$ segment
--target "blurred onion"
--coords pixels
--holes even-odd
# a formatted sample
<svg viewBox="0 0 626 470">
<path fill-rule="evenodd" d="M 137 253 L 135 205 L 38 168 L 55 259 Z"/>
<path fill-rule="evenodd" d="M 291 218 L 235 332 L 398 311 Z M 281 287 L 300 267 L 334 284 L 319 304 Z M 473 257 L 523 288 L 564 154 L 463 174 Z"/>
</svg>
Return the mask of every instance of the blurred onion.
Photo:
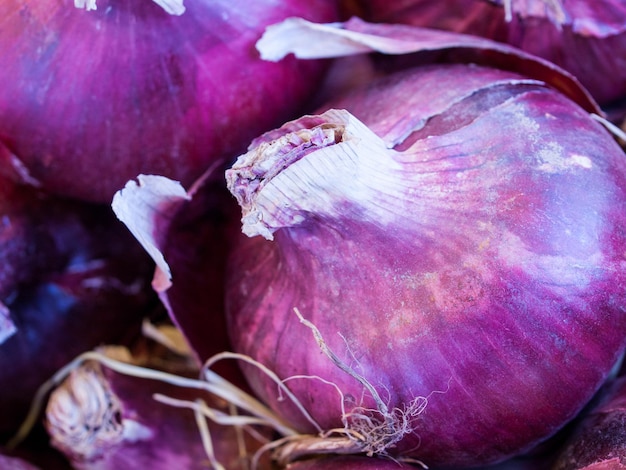
<svg viewBox="0 0 626 470">
<path fill-rule="evenodd" d="M 486 37 L 513 45 L 525 51 L 547 59 L 564 68 L 576 76 L 600 103 L 604 105 L 626 97 L 626 4 L 620 0 L 497 0 L 449 0 L 442 2 L 427 0 L 400 0 L 392 2 L 384 0 L 358 0 L 360 12 L 367 21 L 408 24 L 436 28 Z M 509 8 L 511 12 L 509 20 L 506 13 Z"/>
<path fill-rule="evenodd" d="M 103 342 L 126 342 L 138 334 L 142 318 L 155 308 L 156 302 L 149 284 L 151 265 L 150 260 L 114 216 L 108 207 L 55 198 L 30 187 L 19 187 L 2 178 L 0 184 L 0 283 L 0 301 L 4 312 L 1 316 L 10 323 L 0 330 L 6 332 L 0 342 L 0 383 L 6 384 L 0 392 L 0 436 L 7 437 L 23 419 L 35 391 L 42 382 L 74 356 Z"/>
<path fill-rule="evenodd" d="M 2 162 L 1 173 L 18 164 L 21 174 L 51 192 L 99 202 L 109 202 L 115 191 L 140 172 L 166 175 L 190 185 L 212 162 L 229 162 L 254 136 L 298 114 L 322 75 L 324 64 L 289 60 L 277 65 L 260 60 L 253 45 L 267 25 L 294 15 L 320 21 L 334 21 L 336 2 L 324 0 L 257 1 L 252 4 L 221 0 L 186 0 L 184 14 L 172 16 L 151 0 L 99 0 L 95 11 L 84 11 L 63 0 L 7 0 L 0 7 L 0 139 L 16 157 Z"/>
</svg>

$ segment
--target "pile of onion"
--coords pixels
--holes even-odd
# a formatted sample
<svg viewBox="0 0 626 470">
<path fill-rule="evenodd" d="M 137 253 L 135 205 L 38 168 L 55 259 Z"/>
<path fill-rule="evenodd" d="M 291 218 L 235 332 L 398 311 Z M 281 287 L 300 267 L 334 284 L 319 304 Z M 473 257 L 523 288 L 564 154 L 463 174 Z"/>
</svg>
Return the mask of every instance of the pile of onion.
<svg viewBox="0 0 626 470">
<path fill-rule="evenodd" d="M 172 461 L 192 469 L 206 461 L 216 469 L 246 461 L 259 468 L 485 468 L 510 469 L 533 468 L 544 447 L 578 417 L 616 369 L 626 347 L 626 162 L 623 151 L 605 127 L 600 106 L 574 75 L 551 62 L 511 46 L 479 37 L 404 25 L 372 24 L 356 19 L 343 23 L 321 24 L 294 17 L 268 29 L 258 45 L 260 57 L 280 64 L 315 64 L 296 60 L 353 56 L 333 71 L 342 83 L 326 83 L 314 99 L 318 109 L 257 136 L 224 173 L 225 160 L 204 160 L 204 172 L 187 179 L 147 167 L 114 195 L 113 210 L 156 263 L 152 285 L 171 318 L 192 347 L 191 361 L 205 366 L 171 373 L 159 363 L 137 363 L 92 351 L 79 356 L 44 385 L 53 390 L 44 417 L 53 443 L 78 468 L 113 468 L 133 462 L 156 467 Z M 15 144 L 7 139 L 3 156 L 14 174 L 40 184 Z M 232 436 L 256 441 L 241 461 L 232 451 Z M 113 17 L 113 10 L 98 5 L 97 11 Z M 165 14 L 159 5 L 148 3 L 154 13 Z M 155 448 L 163 452 L 155 461 L 150 454 Z M 227 154 L 243 142 L 241 133 Z"/>
</svg>

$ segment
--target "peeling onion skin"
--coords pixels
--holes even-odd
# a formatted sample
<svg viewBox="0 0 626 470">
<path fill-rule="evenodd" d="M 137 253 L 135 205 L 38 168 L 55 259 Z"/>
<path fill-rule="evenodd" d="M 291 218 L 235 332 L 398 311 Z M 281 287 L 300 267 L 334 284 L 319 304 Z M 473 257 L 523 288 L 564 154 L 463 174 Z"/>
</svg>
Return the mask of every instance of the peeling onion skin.
<svg viewBox="0 0 626 470">
<path fill-rule="evenodd" d="M 33 179 L 50 192 L 102 203 L 110 202 L 114 192 L 139 173 L 153 173 L 167 176 L 189 185 L 211 164 L 221 161 L 228 164 L 254 136 L 296 116 L 323 74 L 325 63 L 290 60 L 277 64 L 260 60 L 253 45 L 267 25 L 290 16 L 304 16 L 316 21 L 335 21 L 335 2 L 324 0 L 259 1 L 251 5 L 228 1 L 186 0 L 186 11 L 180 16 L 170 15 L 151 0 L 101 0 L 94 12 L 76 8 L 69 2 L 54 0 L 8 0 L 0 5 L 0 63 L 0 140 L 12 151 Z M 5 175 L 13 162 L 3 162 Z"/>
<path fill-rule="evenodd" d="M 358 0 L 358 11 L 367 21 L 408 24 L 442 29 L 486 37 L 518 47 L 523 50 L 552 61 L 575 75 L 603 106 L 626 97 L 626 62 L 622 59 L 626 53 L 626 7 L 621 0 L 581 0 L 555 1 L 539 0 L 511 1 L 513 13 L 510 21 L 506 21 L 503 1 L 473 0 L 451 0 L 444 2 L 434 2 L 427 0 L 403 0 L 391 2 L 383 0 Z M 556 9 L 549 4 L 558 4 Z"/>
<path fill-rule="evenodd" d="M 574 103 L 538 82 L 505 72 L 463 65 L 421 67 L 388 77 L 325 107 L 336 111 L 295 121 L 259 138 L 226 174 L 229 187 L 243 208 L 244 231 L 252 238 L 242 240 L 230 263 L 227 296 L 230 334 L 236 351 L 254 357 L 283 378 L 304 374 L 318 376 L 339 386 L 348 412 L 354 405 L 376 408 L 364 387 L 324 356 L 309 330 L 298 321 L 294 308 L 319 329 L 329 348 L 378 390 L 389 408 L 407 406 L 419 395 L 428 400 L 425 410 L 411 422 L 415 429 L 388 451 L 391 455 L 410 455 L 430 466 L 470 467 L 494 463 L 521 454 L 555 433 L 581 410 L 606 378 L 624 347 L 626 319 L 622 308 L 626 300 L 626 165 L 623 152 L 608 133 Z M 341 427 L 341 399 L 334 388 L 312 379 L 299 378 L 287 383 L 324 430 Z M 297 130 L 323 124 L 341 136 L 334 145 L 300 147 L 271 162 L 254 149 Z M 248 366 L 244 371 L 253 389 L 271 406 L 306 433 L 315 430 L 289 403 L 279 399 L 275 384 Z"/>
<path fill-rule="evenodd" d="M 157 301 L 150 287 L 151 261 L 126 230 L 115 218 L 108 207 L 54 198 L 28 187 L 17 187 L 5 180 L 0 181 L 0 256 L 3 261 L 0 267 L 0 296 L 15 330 L 0 342 L 0 383 L 7 384 L 0 393 L 0 439 L 8 438 L 24 418 L 36 389 L 57 370 L 78 354 L 103 342 L 127 342 L 139 333 L 142 318 L 150 313 Z"/>
<path fill-rule="evenodd" d="M 166 290 L 160 293 L 160 297 L 169 310 L 171 316 L 183 331 L 201 362 L 218 353 L 232 349 L 228 338 L 224 309 L 224 275 L 227 256 L 234 239 L 240 236 L 237 218 L 238 212 L 236 203 L 224 186 L 223 179 L 216 181 L 219 171 L 215 174 L 196 183 L 190 200 L 183 202 L 163 233 L 162 251 L 172 270 L 172 278 L 182 282 L 175 282 Z M 217 371 L 222 372 L 218 363 Z"/>
<path fill-rule="evenodd" d="M 193 350 L 194 356 L 202 363 L 215 354 L 232 350 L 228 337 L 224 307 L 224 281 L 227 258 L 234 240 L 242 236 L 239 221 L 240 210 L 238 204 L 226 188 L 222 173 L 214 168 L 209 170 L 187 190 L 178 183 L 161 176 L 151 175 L 139 175 L 136 180 L 131 180 L 113 198 L 112 209 L 152 257 L 157 265 L 153 279 L 152 285 L 173 322 L 178 326 Z M 215 371 L 232 382 L 244 387 L 245 381 L 236 367 L 225 366 L 221 360 L 215 366 Z"/>
</svg>

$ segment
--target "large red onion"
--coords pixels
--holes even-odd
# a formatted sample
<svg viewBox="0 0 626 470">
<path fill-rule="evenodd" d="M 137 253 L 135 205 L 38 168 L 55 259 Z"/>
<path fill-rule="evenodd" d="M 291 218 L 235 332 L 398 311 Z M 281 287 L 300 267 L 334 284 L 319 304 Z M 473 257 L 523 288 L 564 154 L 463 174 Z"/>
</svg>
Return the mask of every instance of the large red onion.
<svg viewBox="0 0 626 470">
<path fill-rule="evenodd" d="M 389 76 L 328 106 L 337 110 L 291 122 L 255 140 L 227 174 L 228 186 L 243 208 L 243 231 L 249 235 L 232 258 L 226 304 L 235 351 L 252 356 L 284 379 L 300 376 L 286 382 L 315 420 L 317 428 L 278 393 L 276 385 L 257 369 L 244 369 L 253 389 L 274 409 L 305 433 L 344 427 L 359 432 L 360 438 L 346 439 L 346 445 L 364 452 L 416 457 L 429 465 L 471 466 L 493 463 L 522 452 L 551 436 L 577 414 L 599 388 L 623 349 L 625 336 L 626 164 L 622 150 L 600 124 L 573 102 L 536 80 L 489 68 L 461 64 L 425 66 Z M 318 327 L 321 338 L 311 334 Z"/>
<path fill-rule="evenodd" d="M 324 0 L 296 0 L 243 2 L 216 0 L 186 0 L 183 15 L 171 15 L 151 0 L 100 0 L 95 11 L 86 11 L 62 0 L 7 0 L 0 5 L 0 137 L 15 157 L 2 163 L 7 167 L 18 165 L 22 175 L 50 191 L 106 203 L 125 182 L 142 172 L 166 175 L 190 184 L 214 161 L 230 161 L 254 136 L 295 116 L 314 88 L 322 72 L 321 64 L 289 60 L 277 65 L 260 60 L 253 45 L 267 25 L 294 15 L 320 21 L 335 20 L 335 2 Z"/>
<path fill-rule="evenodd" d="M 358 13 L 368 20 L 377 22 L 398 23 L 435 28 L 487 37 L 510 44 L 554 62 L 576 75 L 600 103 L 605 104 L 626 97 L 626 6 L 621 0 L 497 0 L 449 0 L 442 2 L 427 0 L 400 0 L 392 2 L 384 0 L 358 0 Z"/>
</svg>

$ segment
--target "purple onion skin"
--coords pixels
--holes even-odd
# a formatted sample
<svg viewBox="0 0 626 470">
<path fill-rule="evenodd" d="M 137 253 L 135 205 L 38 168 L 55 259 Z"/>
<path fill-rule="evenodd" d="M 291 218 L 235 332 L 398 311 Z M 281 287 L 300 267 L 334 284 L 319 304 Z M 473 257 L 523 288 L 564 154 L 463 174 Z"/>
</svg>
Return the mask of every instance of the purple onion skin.
<svg viewBox="0 0 626 470">
<path fill-rule="evenodd" d="M 332 470 L 336 469 L 349 470 L 378 470 L 411 469 L 415 467 L 384 459 L 358 456 L 333 456 L 323 458 L 313 459 L 295 462 L 287 466 L 285 470 Z"/>
<path fill-rule="evenodd" d="M 212 162 L 229 162 L 252 138 L 298 114 L 323 73 L 324 63 L 289 59 L 278 64 L 260 60 L 254 46 L 266 26 L 290 16 L 301 16 L 319 22 L 336 20 L 335 2 L 324 0 L 257 1 L 252 5 L 229 1 L 187 0 L 185 14 L 172 17 L 152 1 L 100 0 L 96 11 L 86 11 L 56 0 L 12 0 L 1 3 L 0 24 L 0 138 L 20 160 L 31 176 L 50 192 L 98 202 L 110 202 L 114 192 L 139 173 L 161 174 L 190 185 Z"/>
<path fill-rule="evenodd" d="M 15 457 L 0 455 L 0 466 L 5 470 L 41 470 L 40 467 L 35 466 L 23 459 Z"/>
<path fill-rule="evenodd" d="M 495 463 L 522 453 L 555 433 L 581 410 L 605 379 L 623 349 L 626 330 L 626 274 L 623 254 L 626 247 L 626 164 L 622 151 L 605 130 L 572 102 L 538 83 L 520 82 L 518 76 L 484 68 L 460 65 L 425 67 L 388 77 L 366 89 L 329 104 L 328 108 L 347 109 L 400 154 L 389 154 L 382 144 L 378 154 L 345 175 L 335 174 L 332 159 L 314 164 L 323 152 L 310 151 L 281 171 L 284 199 L 267 202 L 261 220 L 272 222 L 273 242 L 259 237 L 244 239 L 232 257 L 227 295 L 230 334 L 236 351 L 253 356 L 283 378 L 311 374 L 335 383 L 343 393 L 348 413 L 362 398 L 366 407 L 376 406 L 362 385 L 339 369 L 321 351 L 310 330 L 299 322 L 294 307 L 320 330 L 330 349 L 377 389 L 389 408 L 408 406 L 417 395 L 429 399 L 424 411 L 412 421 L 414 431 L 404 436 L 388 453 L 414 456 L 430 466 L 470 467 Z M 336 390 L 313 379 L 297 379 L 287 383 L 323 429 L 342 427 L 339 395 Z M 244 369 L 252 388 L 272 407 L 303 431 L 314 432 L 312 427 L 286 400 L 280 400 L 275 385 L 256 369 Z M 305 118 L 258 139 L 257 144 L 316 121 Z M 236 181 L 235 194 L 253 200 L 269 188 L 271 180 L 257 193 Z M 337 144 L 336 162 L 352 153 Z M 291 199 L 285 188 L 301 193 Z M 361 149 L 355 142 L 355 160 Z M 287 182 L 298 181 L 298 190 Z"/>
<path fill-rule="evenodd" d="M 626 377 L 621 377 L 606 385 L 600 395 L 600 400 L 589 413 L 585 414 L 577 425 L 575 431 L 561 452 L 552 470 L 613 470 L 626 469 Z"/>
<path fill-rule="evenodd" d="M 0 231 L 0 252 L 3 262 L 0 268 L 0 299 L 6 306 L 15 331 L 0 343 L 0 383 L 4 384 L 0 393 L 0 437 L 5 438 L 12 434 L 25 416 L 34 393 L 41 383 L 77 355 L 102 343 L 113 342 L 125 343 L 139 332 L 141 321 L 157 303 L 150 287 L 151 261 L 114 216 L 108 207 L 53 198 L 30 188 L 16 188 L 3 179 L 0 186 L 0 216 L 3 221 Z"/>
<path fill-rule="evenodd" d="M 74 470 L 65 457 L 59 452 L 49 446 L 48 437 L 43 428 L 38 427 L 29 435 L 25 442 L 16 449 L 11 450 L 0 448 L 0 467 L 4 470 Z"/>
<path fill-rule="evenodd" d="M 183 332 L 199 359 L 203 362 L 212 355 L 232 349 L 227 332 L 224 302 L 224 282 L 227 257 L 234 240 L 240 236 L 239 213 L 238 206 L 226 189 L 220 172 L 198 182 L 191 198 L 181 204 L 175 215 L 162 224 L 156 223 L 154 229 L 161 239 L 161 250 L 171 269 L 173 282 L 169 288 L 159 294 L 171 317 Z M 216 371 L 228 375 L 231 380 L 241 381 L 239 377 L 235 378 L 231 369 L 220 370 L 222 364 L 218 362 Z M 220 180 L 216 181 L 216 175 L 220 175 Z"/>
<path fill-rule="evenodd" d="M 361 0 L 359 9 L 362 15 L 367 21 L 408 24 L 435 28 L 481 36 L 510 44 L 528 52 L 549 60 L 574 74 L 591 93 L 601 105 L 605 105 L 626 97 L 626 62 L 622 59 L 626 53 L 626 9 L 624 2 L 616 0 L 574 0 L 557 2 L 563 6 L 566 17 L 560 28 L 555 22 L 556 18 L 549 13 L 549 7 L 543 7 L 544 0 L 513 3 L 514 13 L 510 22 L 505 20 L 505 11 L 501 4 L 485 0 L 452 0 L 444 2 L 434 2 L 427 0 L 403 0 L 391 2 L 383 0 Z"/>
</svg>

